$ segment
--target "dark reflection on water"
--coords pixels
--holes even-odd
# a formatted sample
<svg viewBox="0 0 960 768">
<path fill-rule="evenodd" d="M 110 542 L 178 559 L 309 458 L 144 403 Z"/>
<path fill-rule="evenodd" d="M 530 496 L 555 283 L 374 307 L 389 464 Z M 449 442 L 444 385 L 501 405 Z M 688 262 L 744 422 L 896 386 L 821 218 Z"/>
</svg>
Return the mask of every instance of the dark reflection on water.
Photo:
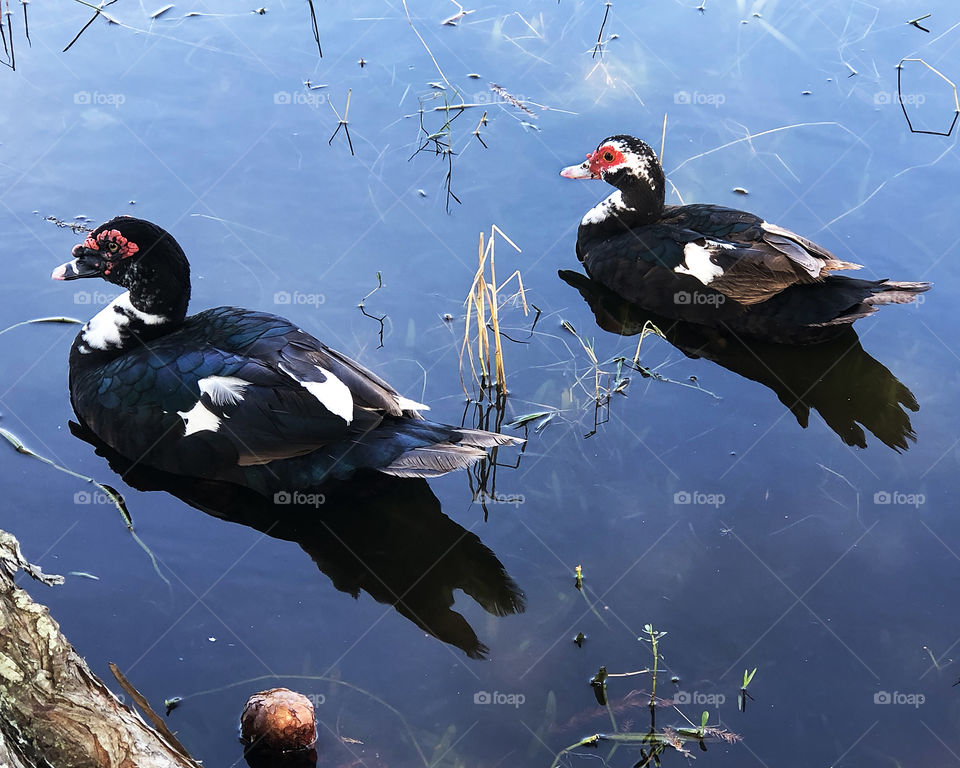
<svg viewBox="0 0 960 768">
<path fill-rule="evenodd" d="M 814 409 L 847 445 L 865 448 L 867 444 L 864 428 L 894 450 L 906 450 L 916 437 L 907 411 L 917 412 L 919 406 L 912 392 L 883 365 L 866 352 L 852 327 L 843 327 L 839 334 L 820 344 L 800 346 L 770 343 L 745 338 L 721 329 L 667 319 L 626 301 L 587 276 L 563 269 L 559 274 L 564 281 L 578 290 L 593 311 L 598 325 L 604 330 L 621 335 L 640 334 L 647 323 L 655 325 L 668 341 L 690 358 L 704 358 L 771 389 L 804 429 L 808 426 L 810 411 Z"/>
<path fill-rule="evenodd" d="M 452 609 L 454 590 L 461 589 L 491 614 L 501 616 L 525 611 L 525 596 L 494 553 L 479 538 L 443 514 L 440 503 L 425 480 L 392 477 L 376 472 L 359 473 L 349 479 L 275 496 L 273 501 L 250 489 L 228 483 L 178 476 L 131 462 L 105 445 L 90 430 L 70 421 L 71 432 L 95 447 L 127 484 L 141 491 L 165 491 L 209 515 L 256 529 L 272 537 L 297 543 L 339 590 L 356 598 L 365 591 L 378 602 L 393 605 L 396 611 L 429 634 L 464 651 L 470 658 L 483 659 L 489 650 L 463 616 Z"/>
</svg>

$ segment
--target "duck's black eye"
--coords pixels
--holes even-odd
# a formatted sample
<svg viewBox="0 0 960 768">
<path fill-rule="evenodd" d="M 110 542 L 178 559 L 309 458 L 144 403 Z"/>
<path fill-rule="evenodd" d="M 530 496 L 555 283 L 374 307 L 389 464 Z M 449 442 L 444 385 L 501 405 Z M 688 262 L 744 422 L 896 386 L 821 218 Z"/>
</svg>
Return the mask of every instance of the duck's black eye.
<svg viewBox="0 0 960 768">
<path fill-rule="evenodd" d="M 603 153 L 603 160 L 606 162 L 612 162 L 614 159 L 614 154 L 608 150 Z"/>
<path fill-rule="evenodd" d="M 119 249 L 119 245 L 115 242 L 109 242 L 107 245 L 107 250 L 112 253 L 117 253 Z"/>
</svg>

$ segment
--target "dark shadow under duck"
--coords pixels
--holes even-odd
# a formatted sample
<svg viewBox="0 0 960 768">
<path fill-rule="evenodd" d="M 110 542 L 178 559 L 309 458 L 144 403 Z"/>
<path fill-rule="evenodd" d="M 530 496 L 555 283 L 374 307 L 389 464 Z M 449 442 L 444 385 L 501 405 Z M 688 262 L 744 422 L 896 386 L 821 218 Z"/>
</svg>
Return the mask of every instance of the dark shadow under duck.
<svg viewBox="0 0 960 768">
<path fill-rule="evenodd" d="M 853 322 L 876 312 L 880 305 L 915 301 L 916 295 L 929 289 L 930 283 L 859 279 L 832 274 L 839 270 L 860 269 L 860 265 L 841 260 L 808 239 L 747 212 L 710 204 L 665 206 L 665 175 L 653 150 L 641 140 L 624 134 L 606 138 L 584 163 L 562 169 L 561 176 L 573 179 L 602 179 L 618 189 L 584 216 L 578 228 L 577 254 L 590 277 L 627 300 L 659 315 L 702 325 L 724 327 L 731 332 L 776 342 L 795 343 L 821 342 L 836 335 Z"/>
<path fill-rule="evenodd" d="M 190 293 L 190 267 L 183 251 L 172 235 L 150 222 L 122 215 L 102 225 L 72 250 L 74 259 L 58 267 L 51 276 L 59 281 L 99 277 L 126 290 L 83 326 L 70 352 L 70 390 L 73 407 L 80 420 L 108 445 L 126 457 L 172 473 L 233 482 L 266 494 L 314 485 L 330 478 L 344 478 L 362 468 L 402 477 L 431 477 L 470 465 L 486 456 L 486 449 L 523 442 L 516 438 L 424 420 L 419 411 L 428 407 L 405 398 L 375 374 L 279 316 L 233 307 L 217 307 L 186 317 Z"/>
<path fill-rule="evenodd" d="M 647 322 L 654 324 L 668 342 L 692 359 L 707 359 L 739 375 L 768 387 L 804 428 L 808 427 L 811 409 L 818 412 L 827 424 L 847 445 L 866 448 L 865 429 L 894 450 L 906 450 L 916 437 L 907 411 L 916 411 L 920 408 L 912 392 L 885 367 L 864 350 L 854 329 L 843 325 L 831 339 L 819 344 L 798 346 L 747 339 L 719 328 L 669 319 L 647 311 L 627 301 L 590 278 L 572 271 L 559 271 L 560 278 L 578 290 L 593 311 L 597 323 L 603 330 L 626 336 L 640 333 Z"/>
<path fill-rule="evenodd" d="M 339 590 L 357 598 L 364 591 L 377 601 L 391 606 L 423 631 L 477 659 L 484 658 L 489 650 L 460 612 L 452 610 L 455 590 L 462 590 L 492 615 L 504 616 L 525 611 L 525 596 L 496 556 L 477 536 L 446 516 L 426 480 L 393 477 L 371 470 L 358 471 L 353 477 L 269 499 L 249 489 L 229 483 L 182 476 L 156 470 L 123 457 L 83 426 L 70 422 L 71 432 L 95 448 L 130 487 L 143 491 L 163 491 L 214 517 L 253 528 L 275 538 L 297 543 Z"/>
</svg>

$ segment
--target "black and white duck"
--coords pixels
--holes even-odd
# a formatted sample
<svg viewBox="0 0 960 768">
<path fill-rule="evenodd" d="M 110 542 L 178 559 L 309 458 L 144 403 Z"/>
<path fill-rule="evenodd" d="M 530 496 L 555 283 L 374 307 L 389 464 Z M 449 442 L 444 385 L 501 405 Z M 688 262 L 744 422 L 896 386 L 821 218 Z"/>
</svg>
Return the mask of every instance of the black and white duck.
<svg viewBox="0 0 960 768">
<path fill-rule="evenodd" d="M 930 283 L 858 279 L 832 274 L 836 271 L 862 268 L 859 264 L 843 261 L 810 240 L 748 212 L 710 204 L 665 206 L 665 176 L 656 154 L 644 141 L 628 135 L 616 135 L 603 140 L 583 163 L 562 169 L 561 176 L 572 179 L 603 179 L 617 190 L 585 215 L 578 229 L 577 254 L 590 277 L 629 301 L 666 317 L 706 325 L 723 326 L 734 332 L 778 342 L 812 342 L 831 337 L 837 329 L 876 312 L 880 305 L 915 301 L 917 295 L 929 289 Z"/>
<path fill-rule="evenodd" d="M 345 478 L 362 467 L 401 477 L 432 477 L 470 465 L 486 455 L 486 448 L 521 443 L 519 439 L 489 432 L 445 425 L 424 419 L 418 412 L 428 407 L 404 397 L 371 371 L 277 315 L 233 307 L 217 307 L 186 317 L 191 288 L 189 264 L 182 248 L 168 232 L 150 222 L 122 215 L 102 225 L 72 249 L 74 259 L 53 270 L 52 279 L 101 278 L 126 290 L 84 325 L 71 347 L 69 385 L 76 416 L 102 441 L 127 458 L 175 474 L 221 480 L 253 488 L 263 494 L 316 485 L 329 478 Z"/>
</svg>

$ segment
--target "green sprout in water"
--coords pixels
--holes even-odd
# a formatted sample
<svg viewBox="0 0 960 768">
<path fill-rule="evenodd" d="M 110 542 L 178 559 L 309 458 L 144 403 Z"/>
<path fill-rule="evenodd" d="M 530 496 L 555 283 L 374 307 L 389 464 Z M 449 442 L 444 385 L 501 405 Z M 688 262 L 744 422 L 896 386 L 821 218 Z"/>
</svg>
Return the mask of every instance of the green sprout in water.
<svg viewBox="0 0 960 768">
<path fill-rule="evenodd" d="M 652 712 L 656 705 L 656 688 L 657 680 L 659 655 L 658 648 L 658 641 L 668 633 L 654 630 L 652 624 L 646 624 L 643 628 L 649 639 L 642 637 L 638 637 L 638 640 L 648 642 L 652 645 L 653 663 L 651 693 L 649 706 Z"/>
<path fill-rule="evenodd" d="M 699 727 L 693 728 L 682 727 L 677 729 L 677 733 L 684 737 L 698 740 L 701 751 L 707 751 L 704 739 L 708 732 L 709 711 L 705 710 L 701 716 L 701 723 Z"/>
<path fill-rule="evenodd" d="M 751 671 L 745 670 L 741 689 L 738 695 L 738 707 L 741 712 L 745 712 L 746 704 L 747 699 L 753 700 L 753 697 L 748 693 L 747 688 L 757 671 L 756 667 Z"/>
</svg>

